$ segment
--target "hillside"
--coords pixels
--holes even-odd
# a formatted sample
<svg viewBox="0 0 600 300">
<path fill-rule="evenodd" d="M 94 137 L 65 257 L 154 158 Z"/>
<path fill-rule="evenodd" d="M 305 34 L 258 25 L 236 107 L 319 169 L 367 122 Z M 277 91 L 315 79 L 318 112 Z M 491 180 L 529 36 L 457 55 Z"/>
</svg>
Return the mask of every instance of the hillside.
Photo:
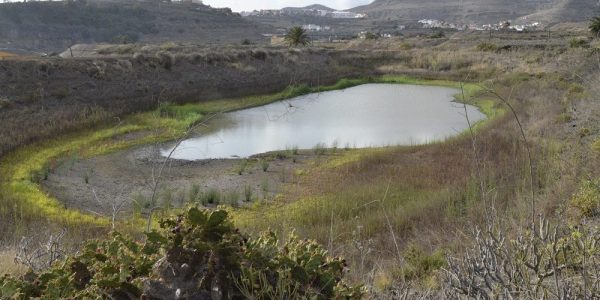
<svg viewBox="0 0 600 300">
<path fill-rule="evenodd" d="M 496 23 L 502 20 L 515 20 L 529 15 L 542 19 L 547 22 L 552 23 L 588 20 L 599 8 L 598 0 L 532 0 L 528 1 L 510 0 L 453 0 L 440 2 L 435 0 L 377 0 L 370 4 L 352 9 L 352 11 L 368 14 L 370 19 L 383 20 L 416 20 L 425 18 L 464 23 Z"/>
<path fill-rule="evenodd" d="M 286 7 L 281 10 L 285 10 L 296 9 L 311 10 L 317 10 L 330 11 L 334 11 L 335 9 L 319 4 L 312 4 L 314 5 L 310 5 L 303 7 Z"/>
<path fill-rule="evenodd" d="M 159 1 L 100 1 L 90 1 L 0 3 L 0 47 L 49 52 L 62 50 L 76 43 L 89 43 L 112 42 L 117 43 L 142 41 L 147 42 L 182 41 L 206 44 L 215 44 L 240 43 L 243 39 L 258 40 L 262 38 L 261 33 L 269 31 L 268 26 L 246 20 L 226 9 L 215 9 L 201 4 L 185 3 L 170 3 Z"/>
<path fill-rule="evenodd" d="M 564 0 L 551 8 L 537 12 L 533 14 L 523 17 L 523 19 L 529 19 L 536 20 L 548 24 L 556 24 L 562 22 L 577 22 L 586 21 L 600 13 L 600 1 L 595 1 L 591 0 L 587 1 L 575 0 Z"/>
</svg>

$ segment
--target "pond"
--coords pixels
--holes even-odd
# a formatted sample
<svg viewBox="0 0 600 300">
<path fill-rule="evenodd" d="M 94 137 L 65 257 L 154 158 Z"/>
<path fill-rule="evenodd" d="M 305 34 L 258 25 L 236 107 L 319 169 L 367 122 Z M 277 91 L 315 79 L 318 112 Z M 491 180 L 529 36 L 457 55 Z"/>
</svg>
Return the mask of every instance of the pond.
<svg viewBox="0 0 600 300">
<path fill-rule="evenodd" d="M 463 105 L 452 100 L 459 90 L 451 88 L 431 86 L 395 84 L 366 84 L 342 90 L 310 94 L 258 107 L 223 114 L 217 129 L 194 136 L 182 142 L 172 155 L 174 159 L 193 160 L 224 158 L 242 158 L 271 151 L 295 149 L 307 149 L 321 147 L 357 148 L 422 144 L 441 140 L 459 133 L 468 128 Z M 473 106 L 467 106 L 469 118 L 473 123 L 483 119 L 486 116 Z M 162 156 L 168 156 L 174 146 L 172 145 L 161 150 Z"/>
</svg>

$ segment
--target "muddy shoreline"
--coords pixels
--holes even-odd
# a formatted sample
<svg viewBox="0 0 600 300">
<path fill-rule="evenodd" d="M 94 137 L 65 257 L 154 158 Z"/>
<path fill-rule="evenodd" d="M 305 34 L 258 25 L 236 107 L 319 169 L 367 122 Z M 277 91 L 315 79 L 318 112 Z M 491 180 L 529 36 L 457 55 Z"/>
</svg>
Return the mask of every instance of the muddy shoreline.
<svg viewBox="0 0 600 300">
<path fill-rule="evenodd" d="M 250 205 L 257 201 L 272 199 L 283 190 L 285 184 L 293 184 L 298 183 L 300 171 L 308 167 L 315 154 L 307 150 L 294 153 L 287 151 L 261 154 L 245 159 L 216 159 L 191 161 L 171 159 L 166 162 L 160 151 L 166 144 L 158 145 L 142 146 L 115 153 L 84 159 L 75 157 L 67 158 L 59 163 L 50 172 L 42 184 L 44 191 L 56 198 L 67 208 L 103 216 L 110 216 L 122 205 L 118 210 L 120 217 L 131 215 L 134 211 L 143 213 L 151 206 L 149 202 L 152 197 L 155 180 L 159 181 L 155 205 L 163 207 L 179 207 L 191 202 L 204 202 L 207 207 L 222 204 L 234 206 Z M 212 203 L 206 203 L 207 194 L 217 195 L 218 200 Z M 262 169 L 268 164 L 267 171 Z M 162 168 L 162 175 L 157 179 Z"/>
</svg>

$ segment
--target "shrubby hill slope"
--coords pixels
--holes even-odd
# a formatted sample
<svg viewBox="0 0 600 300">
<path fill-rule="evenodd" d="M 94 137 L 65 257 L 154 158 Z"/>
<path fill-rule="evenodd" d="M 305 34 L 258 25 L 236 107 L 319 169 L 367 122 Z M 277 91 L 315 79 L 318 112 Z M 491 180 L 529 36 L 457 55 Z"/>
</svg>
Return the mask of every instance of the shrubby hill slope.
<svg viewBox="0 0 600 300">
<path fill-rule="evenodd" d="M 151 0 L 127 1 L 112 0 L 106 1 L 80 1 L 0 3 L 0 48 L 24 49 L 47 52 L 63 50 L 71 45 L 79 43 L 105 43 L 182 41 L 209 44 L 241 43 L 242 39 L 258 40 L 262 38 L 261 33 L 268 32 L 269 27 L 243 18 L 227 9 L 215 9 L 205 5 L 190 3 L 171 3 Z"/>
<path fill-rule="evenodd" d="M 451 0 L 447 1 L 429 0 L 377 0 L 370 4 L 356 8 L 352 11 L 367 13 L 370 18 L 383 20 L 388 19 L 402 19 L 415 20 L 423 18 L 428 18 L 467 23 L 495 23 L 501 20 L 515 20 L 525 17 L 529 19 L 536 18 L 549 23 L 556 23 L 570 21 L 581 21 L 589 19 L 596 12 L 600 11 L 599 1 L 595 0 L 530 0 L 526 1 L 520 0 Z"/>
</svg>

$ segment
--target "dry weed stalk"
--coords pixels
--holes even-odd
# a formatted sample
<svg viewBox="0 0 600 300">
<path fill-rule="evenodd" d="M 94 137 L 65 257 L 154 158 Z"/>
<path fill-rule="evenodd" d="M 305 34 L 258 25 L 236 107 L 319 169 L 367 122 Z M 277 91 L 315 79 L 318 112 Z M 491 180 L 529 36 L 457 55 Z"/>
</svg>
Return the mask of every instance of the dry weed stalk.
<svg viewBox="0 0 600 300">
<path fill-rule="evenodd" d="M 15 261 L 17 263 L 23 264 L 35 272 L 47 269 L 51 267 L 55 262 L 63 260 L 66 256 L 66 252 L 63 248 L 62 242 L 67 230 L 63 230 L 56 234 L 48 233 L 46 237 L 40 236 L 23 237 L 18 246 Z"/>
<path fill-rule="evenodd" d="M 517 234 L 516 238 L 512 239 L 506 234 L 506 228 L 500 224 L 499 218 L 494 216 L 484 229 L 477 227 L 471 232 L 475 243 L 461 258 L 449 257 L 446 280 L 456 298 L 495 299 L 593 299 L 600 294 L 599 260 L 600 256 L 599 242 L 600 236 L 598 229 L 585 224 L 572 228 L 566 228 L 560 225 L 551 225 L 545 216 L 540 216 L 538 226 Z"/>
<path fill-rule="evenodd" d="M 531 214 L 530 212 L 532 230 L 535 230 L 536 208 L 535 188 L 534 179 L 534 164 L 532 156 L 531 148 L 524 129 L 523 125 L 520 119 L 514 106 L 510 103 L 510 99 L 512 96 L 512 90 L 508 98 L 503 97 L 500 93 L 493 89 L 486 89 L 487 92 L 496 98 L 508 107 L 516 122 L 519 128 L 520 133 L 524 143 L 525 149 L 527 153 L 528 159 L 528 165 L 531 203 Z"/>
</svg>

